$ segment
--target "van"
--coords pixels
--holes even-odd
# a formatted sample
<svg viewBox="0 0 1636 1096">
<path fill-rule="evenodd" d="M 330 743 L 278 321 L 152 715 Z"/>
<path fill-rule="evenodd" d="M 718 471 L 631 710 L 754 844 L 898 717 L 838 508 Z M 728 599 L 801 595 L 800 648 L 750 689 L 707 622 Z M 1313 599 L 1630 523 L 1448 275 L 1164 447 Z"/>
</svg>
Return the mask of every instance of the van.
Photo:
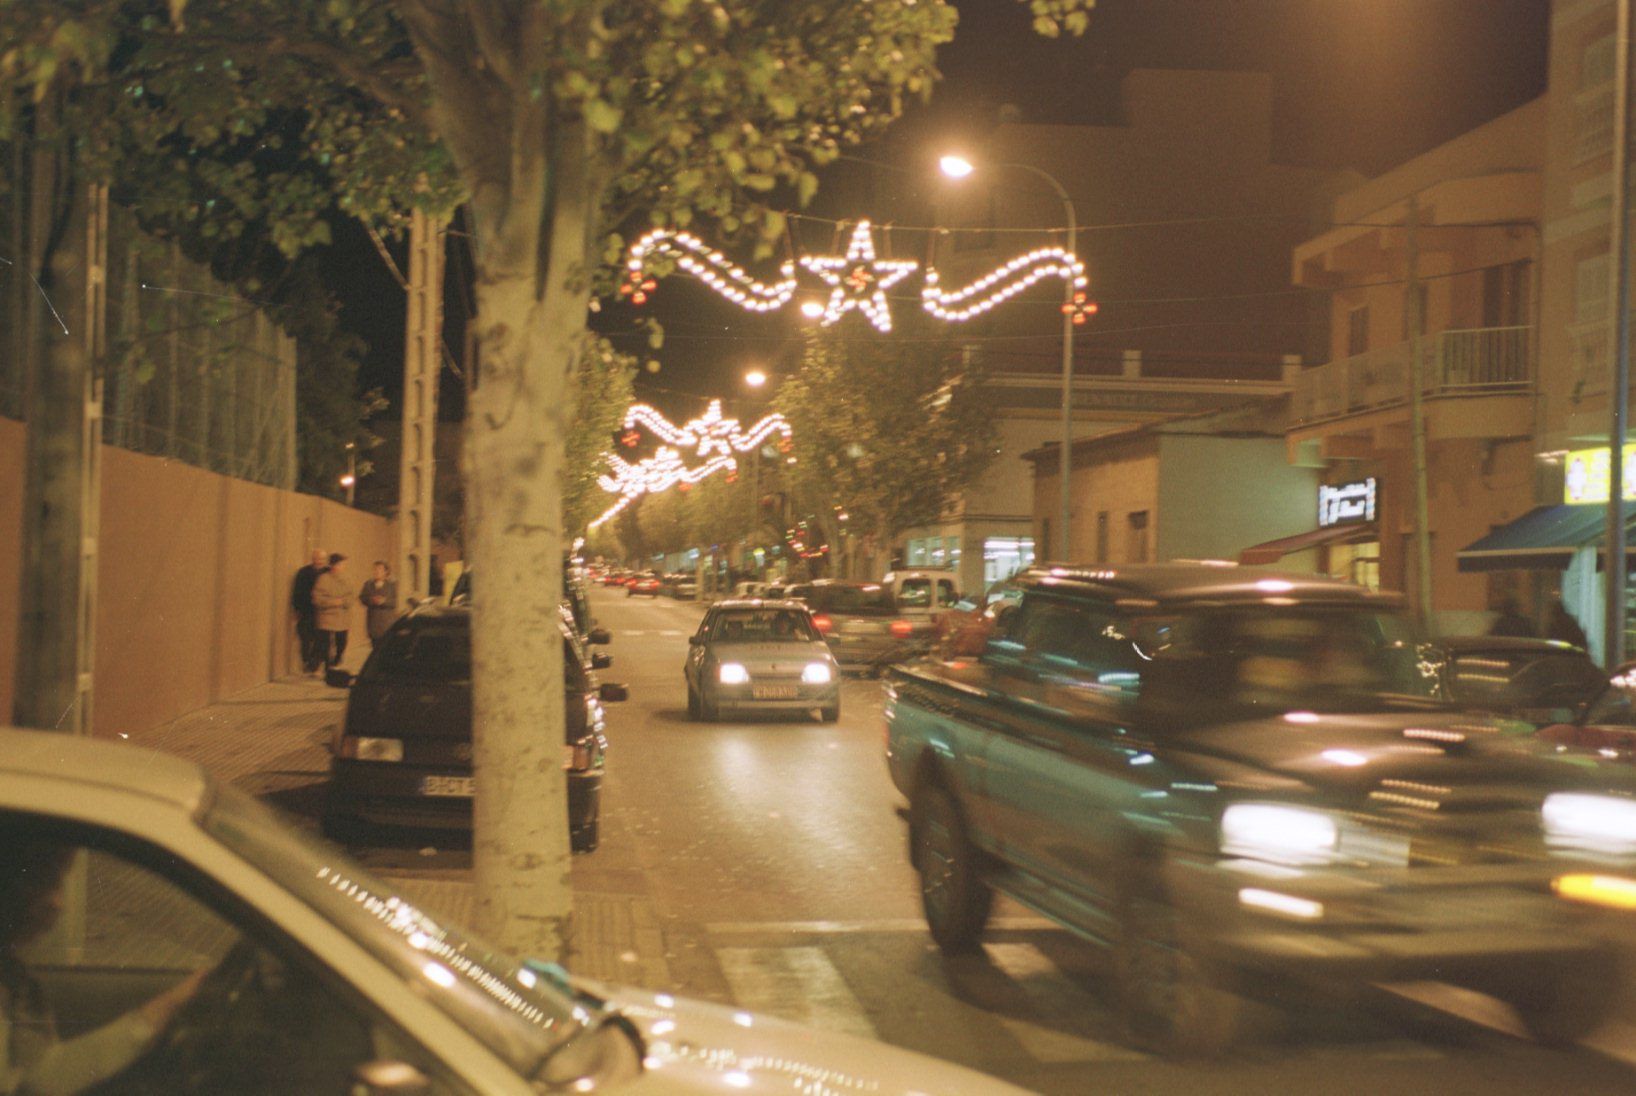
<svg viewBox="0 0 1636 1096">
<path fill-rule="evenodd" d="M 907 569 L 889 572 L 882 578 L 882 585 L 890 590 L 899 615 L 916 622 L 929 622 L 935 620 L 945 611 L 954 607 L 960 599 L 958 577 L 954 571 L 940 569 Z"/>
</svg>

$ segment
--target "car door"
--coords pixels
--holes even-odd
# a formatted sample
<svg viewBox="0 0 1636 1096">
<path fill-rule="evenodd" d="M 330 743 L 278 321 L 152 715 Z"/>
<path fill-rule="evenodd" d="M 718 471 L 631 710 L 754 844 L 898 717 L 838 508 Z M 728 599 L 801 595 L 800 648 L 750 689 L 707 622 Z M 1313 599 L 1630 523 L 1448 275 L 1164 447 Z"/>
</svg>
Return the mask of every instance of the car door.
<svg viewBox="0 0 1636 1096">
<path fill-rule="evenodd" d="M 718 613 L 713 609 L 706 613 L 697 630 L 690 639 L 687 656 L 684 665 L 684 677 L 694 690 L 700 688 L 702 669 L 707 650 L 707 640 L 710 635 Z"/>
</svg>

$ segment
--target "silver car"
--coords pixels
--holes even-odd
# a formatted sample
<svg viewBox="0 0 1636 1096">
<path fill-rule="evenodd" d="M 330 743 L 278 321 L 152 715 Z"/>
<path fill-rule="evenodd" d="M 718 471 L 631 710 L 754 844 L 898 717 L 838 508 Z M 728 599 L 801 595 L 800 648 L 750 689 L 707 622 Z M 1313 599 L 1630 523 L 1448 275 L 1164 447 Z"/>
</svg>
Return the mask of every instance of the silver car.
<svg viewBox="0 0 1636 1096">
<path fill-rule="evenodd" d="M 840 713 L 839 668 L 805 605 L 795 600 L 732 599 L 714 604 L 691 639 L 685 669 L 690 717 L 711 722 L 725 712 L 760 711 L 818 711 L 823 722 L 836 722 Z"/>
</svg>

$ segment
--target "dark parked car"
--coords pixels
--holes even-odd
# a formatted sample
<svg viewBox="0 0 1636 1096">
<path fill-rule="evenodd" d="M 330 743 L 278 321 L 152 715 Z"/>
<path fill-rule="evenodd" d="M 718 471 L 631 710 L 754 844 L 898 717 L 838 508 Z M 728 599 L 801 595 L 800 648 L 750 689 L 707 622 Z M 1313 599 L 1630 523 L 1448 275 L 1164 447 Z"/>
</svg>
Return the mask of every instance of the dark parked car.
<svg viewBox="0 0 1636 1096">
<path fill-rule="evenodd" d="M 324 832 L 341 839 L 354 835 L 361 823 L 469 829 L 473 791 L 470 629 L 470 609 L 464 606 L 426 606 L 399 620 L 371 653 L 351 689 L 343 722 L 332 745 L 331 778 L 323 815 Z M 600 794 L 607 744 L 602 703 L 626 699 L 623 685 L 599 684 L 566 610 L 562 614 L 566 712 L 564 757 L 572 848 L 588 852 L 598 845 Z"/>
<path fill-rule="evenodd" d="M 823 722 L 836 722 L 840 714 L 839 669 L 806 607 L 797 601 L 727 600 L 712 606 L 691 639 L 683 673 L 687 684 L 689 714 L 696 719 L 713 722 L 723 711 L 818 711 Z"/>
<path fill-rule="evenodd" d="M 580 643 L 587 647 L 611 644 L 611 635 L 607 629 L 596 625 L 591 613 L 588 589 L 583 570 L 565 565 L 562 608 L 568 616 Z M 472 568 L 466 568 L 458 578 L 450 595 L 449 604 L 455 606 L 470 606 L 472 598 Z M 613 661 L 611 656 L 598 652 L 590 655 L 590 668 L 599 670 L 610 667 Z"/>
<path fill-rule="evenodd" d="M 841 666 L 856 669 L 876 669 L 927 650 L 935 640 L 935 624 L 928 619 L 912 620 L 901 614 L 889 588 L 881 583 L 821 579 L 788 587 L 783 596 L 804 602 L 812 611 L 814 622 Z"/>
<path fill-rule="evenodd" d="M 1438 696 L 1466 709 L 1522 721 L 1530 730 L 1542 725 L 1571 722 L 1580 717 L 1608 685 L 1608 675 L 1580 648 L 1555 640 L 1485 636 L 1441 639 L 1423 651 L 1428 662 L 1434 667 Z"/>
<path fill-rule="evenodd" d="M 1141 1041 L 1174 1051 L 1213 1051 L 1234 1037 L 1246 998 L 1269 996 L 1297 1004 L 1304 989 L 1435 978 L 1502 998 L 1540 1041 L 1570 1042 L 1596 1027 L 1616 998 L 1617 976 L 1596 907 L 1627 907 L 1636 893 L 1636 773 L 1621 766 L 1565 762 L 1553 745 L 1431 697 L 1420 645 L 1397 597 L 1313 576 L 1281 576 L 1196 565 L 1037 568 L 1018 579 L 1023 598 L 976 659 L 924 659 L 892 669 L 887 704 L 889 774 L 910 802 L 910 849 L 932 938 L 947 952 L 976 947 L 997 889 L 1088 937 L 1109 943 L 1119 1010 Z"/>
</svg>

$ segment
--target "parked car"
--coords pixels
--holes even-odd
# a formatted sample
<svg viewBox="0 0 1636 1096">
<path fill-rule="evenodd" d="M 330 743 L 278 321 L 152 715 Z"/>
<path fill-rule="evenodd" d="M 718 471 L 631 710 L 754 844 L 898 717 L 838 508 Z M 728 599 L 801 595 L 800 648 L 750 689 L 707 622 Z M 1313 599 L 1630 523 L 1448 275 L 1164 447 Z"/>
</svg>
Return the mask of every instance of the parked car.
<svg viewBox="0 0 1636 1096">
<path fill-rule="evenodd" d="M 1619 766 L 1563 764 L 1552 745 L 1431 697 L 1414 630 L 1398 598 L 1333 580 L 1201 566 L 1041 567 L 1021 576 L 1022 601 L 978 659 L 925 659 L 893 668 L 886 707 L 890 778 L 909 800 L 910 849 L 932 938 L 947 952 L 976 947 L 997 890 L 1088 937 L 1110 942 L 1117 1006 L 1141 1041 L 1172 1051 L 1218 1050 L 1236 1034 L 1243 999 L 1269 992 L 1297 1004 L 1303 988 L 1436 978 L 1500 997 L 1538 1040 L 1558 1044 L 1581 1037 L 1609 1013 L 1618 985 L 1598 906 L 1626 906 L 1636 885 L 1636 772 Z"/>
<path fill-rule="evenodd" d="M 679 600 L 692 600 L 697 598 L 698 594 L 697 578 L 695 574 L 683 572 L 665 575 L 662 585 L 662 591 L 669 596 Z"/>
<path fill-rule="evenodd" d="M 776 600 L 788 597 L 788 592 L 793 584 L 781 582 L 767 583 L 759 595 L 765 599 Z"/>
<path fill-rule="evenodd" d="M 616 569 L 607 571 L 603 578 L 602 582 L 605 587 L 613 587 L 622 586 L 625 580 L 628 576 L 628 572 L 621 569 Z"/>
<path fill-rule="evenodd" d="M 768 587 L 767 583 L 756 581 L 740 581 L 735 584 L 731 597 L 738 599 L 765 598 Z"/>
<path fill-rule="evenodd" d="M 812 610 L 815 625 L 826 640 L 840 665 L 850 668 L 876 669 L 931 648 L 936 635 L 931 620 L 915 620 L 901 614 L 889 588 L 882 584 L 822 579 L 789 587 L 784 596 L 802 601 Z"/>
<path fill-rule="evenodd" d="M 835 722 L 840 715 L 839 668 L 813 621 L 811 612 L 800 602 L 755 600 L 720 601 L 708 610 L 696 633 L 691 637 L 683 674 L 687 684 L 689 716 L 711 722 L 725 713 L 760 711 L 818 711 L 823 722 Z"/>
<path fill-rule="evenodd" d="M 657 597 L 661 588 L 661 579 L 651 571 L 634 577 L 626 586 L 627 596 L 642 596 Z"/>
<path fill-rule="evenodd" d="M 470 608 L 428 606 L 397 621 L 371 653 L 349 692 L 344 717 L 332 744 L 332 766 L 322 819 L 325 832 L 342 839 L 357 836 L 361 823 L 469 829 L 473 796 Z M 599 684 L 566 608 L 561 615 L 565 685 L 565 760 L 571 840 L 574 851 L 594 851 L 599 841 L 600 794 L 607 746 L 603 704 L 627 698 L 623 685 Z"/>
<path fill-rule="evenodd" d="M 107 1039 L 75 1062 L 74 1090 L 131 1093 L 478 1093 L 513 1096 L 565 1091 L 660 1096 L 811 1091 L 814 1077 L 885 1096 L 925 1093 L 1007 1096 L 1021 1091 L 961 1068 L 887 1046 L 660 993 L 580 981 L 553 964 L 510 956 L 443 919 L 427 916 L 397 885 L 376 879 L 337 850 L 299 833 L 254 798 L 178 758 L 120 743 L 61 734 L 0 730 L 0 835 L 14 876 L 0 880 L 8 894 L 28 881 L 16 864 L 72 865 L 80 947 L 48 937 L 12 973 L 52 1007 L 30 1006 L 31 1018 L 51 1015 L 64 1038 L 95 1030 L 203 972 L 187 1000 L 147 1038 Z M 13 1057 L 7 1083 L 44 1091 L 26 1061 Z M 50 1035 L 33 1029 L 31 1044 L 44 1050 Z"/>
<path fill-rule="evenodd" d="M 583 576 L 574 569 L 565 567 L 562 607 L 567 613 L 581 644 L 585 646 L 606 646 L 612 642 L 610 631 L 596 624 L 591 612 L 588 588 Z M 467 568 L 460 575 L 450 595 L 449 604 L 453 606 L 471 606 L 473 569 Z M 590 667 L 597 670 L 609 668 L 613 663 L 612 656 L 599 652 L 590 654 Z"/>
<path fill-rule="evenodd" d="M 1485 636 L 1442 639 L 1424 649 L 1424 657 L 1435 669 L 1438 696 L 1466 709 L 1516 719 L 1530 730 L 1542 725 L 1572 722 L 1584 715 L 1592 702 L 1608 687 L 1608 675 L 1582 649 L 1557 640 Z"/>
</svg>

